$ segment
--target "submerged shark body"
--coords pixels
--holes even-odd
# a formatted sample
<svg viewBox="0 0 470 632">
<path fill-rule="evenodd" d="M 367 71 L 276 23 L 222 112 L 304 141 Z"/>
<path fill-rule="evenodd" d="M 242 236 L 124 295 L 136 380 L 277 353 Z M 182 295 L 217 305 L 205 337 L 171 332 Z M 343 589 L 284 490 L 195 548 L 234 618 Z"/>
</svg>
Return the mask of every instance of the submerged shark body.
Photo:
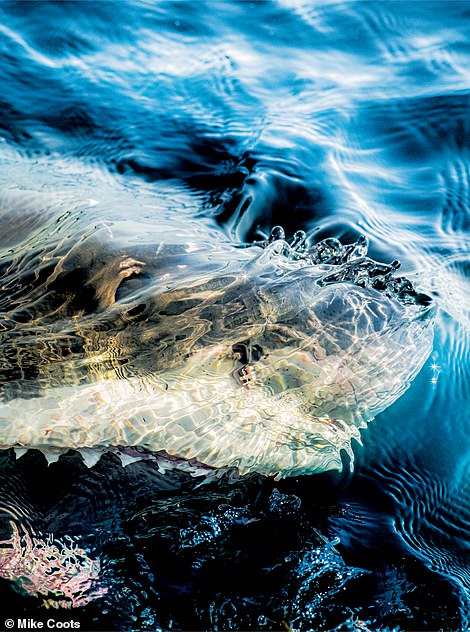
<svg viewBox="0 0 470 632">
<path fill-rule="evenodd" d="M 189 243 L 145 248 L 138 246 L 121 248 L 89 238 L 63 253 L 58 250 L 27 284 L 9 263 L 4 269 L 5 286 L 10 287 L 1 340 L 3 351 L 2 401 L 0 405 L 0 448 L 40 448 L 52 456 L 70 448 L 81 450 L 91 464 L 90 450 L 133 448 L 150 455 L 162 452 L 212 468 L 237 468 L 240 473 L 287 476 L 342 468 L 342 450 L 351 455 L 351 438 L 360 439 L 359 430 L 405 391 L 428 357 L 432 343 L 432 311 L 428 304 L 391 293 L 391 268 L 379 275 L 362 249 L 324 256 L 331 243 L 317 244 L 314 257 L 288 245 L 280 234 L 259 246 L 241 250 L 227 245 L 210 253 Z"/>
</svg>

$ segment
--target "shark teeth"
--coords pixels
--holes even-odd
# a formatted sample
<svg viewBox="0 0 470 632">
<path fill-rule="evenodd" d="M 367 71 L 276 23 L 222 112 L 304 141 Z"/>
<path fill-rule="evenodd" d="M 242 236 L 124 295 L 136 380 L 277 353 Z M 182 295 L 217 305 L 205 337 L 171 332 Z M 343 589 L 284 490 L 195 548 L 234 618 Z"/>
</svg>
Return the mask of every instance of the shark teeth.
<svg viewBox="0 0 470 632">
<path fill-rule="evenodd" d="M 14 448 L 15 458 L 17 459 L 19 459 L 30 449 L 26 448 Z"/>
<path fill-rule="evenodd" d="M 42 452 L 46 459 L 49 467 L 50 464 L 58 461 L 61 455 L 62 454 L 55 451 L 46 450 L 42 450 Z"/>
<path fill-rule="evenodd" d="M 82 448 L 77 450 L 80 454 L 87 468 L 91 468 L 97 464 L 103 454 L 102 450 L 90 448 Z"/>
<path fill-rule="evenodd" d="M 104 454 L 108 452 L 117 456 L 124 468 L 131 464 L 144 459 L 144 455 L 140 456 L 128 455 L 116 449 L 80 448 L 75 451 L 80 454 L 86 467 L 90 469 L 96 465 Z M 43 454 L 47 461 L 48 466 L 52 463 L 57 462 L 62 455 L 67 453 L 71 450 L 58 448 L 49 449 L 41 447 L 35 448 L 30 448 L 16 447 L 14 450 L 15 458 L 19 459 L 31 450 L 37 450 Z"/>
<path fill-rule="evenodd" d="M 78 453 L 82 458 L 84 465 L 89 469 L 93 468 L 100 460 L 104 454 L 110 453 L 116 456 L 124 468 L 139 461 L 152 462 L 160 474 L 165 474 L 172 471 L 179 471 L 189 476 L 200 480 L 199 485 L 208 483 L 228 474 L 231 480 L 239 480 L 239 475 L 236 471 L 229 468 L 222 468 L 216 469 L 202 465 L 196 462 L 183 459 L 163 453 L 140 452 L 137 448 L 110 447 L 106 448 L 73 448 L 15 447 L 13 449 L 16 458 L 20 459 L 31 450 L 37 450 L 45 456 L 48 465 L 58 461 L 62 455 L 72 452 Z"/>
<path fill-rule="evenodd" d="M 143 460 L 143 456 L 133 456 L 125 454 L 120 453 L 116 453 L 122 463 L 123 467 L 127 467 L 130 464 L 139 461 Z"/>
</svg>

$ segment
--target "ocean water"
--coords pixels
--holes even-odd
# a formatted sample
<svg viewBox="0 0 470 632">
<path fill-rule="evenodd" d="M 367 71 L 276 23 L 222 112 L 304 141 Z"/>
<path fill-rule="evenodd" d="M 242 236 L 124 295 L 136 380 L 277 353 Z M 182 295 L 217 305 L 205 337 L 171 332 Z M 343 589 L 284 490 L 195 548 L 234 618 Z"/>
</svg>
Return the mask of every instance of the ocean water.
<svg viewBox="0 0 470 632">
<path fill-rule="evenodd" d="M 0 194 L 2 271 L 2 338 L 9 331 L 8 310 L 16 296 L 11 286 L 13 260 L 25 286 L 37 280 L 38 255 L 45 267 L 50 243 L 79 243 L 85 234 L 125 234 L 129 245 L 189 234 L 210 252 L 221 243 L 246 244 L 265 238 L 273 226 L 281 224 L 289 235 L 304 229 L 312 242 L 332 236 L 350 243 L 363 234 L 369 239 L 371 256 L 378 261 L 400 260 L 403 273 L 437 305 L 433 352 L 405 395 L 372 422 L 354 445 L 355 469 L 279 480 L 252 475 L 237 481 L 226 475 L 205 485 L 183 470 L 163 471 L 142 460 L 124 467 L 114 454 L 107 454 L 91 469 L 72 451 L 49 465 L 42 453 L 31 451 L 16 460 L 12 450 L 0 452 L 0 538 L 23 551 L 14 573 L 0 557 L 1 628 L 7 617 L 79 622 L 81 630 L 461 630 L 470 628 L 470 418 L 469 414 L 470 268 L 470 4 L 466 2 L 319 2 L 288 0 L 265 2 L 5 2 L 0 5 Z M 15 360 L 2 348 L 2 389 L 15 380 Z M 57 609 L 48 610 L 58 578 L 64 596 Z M 43 337 L 44 352 L 54 351 L 50 339 Z M 32 305 L 25 304 L 22 318 L 27 321 Z"/>
</svg>

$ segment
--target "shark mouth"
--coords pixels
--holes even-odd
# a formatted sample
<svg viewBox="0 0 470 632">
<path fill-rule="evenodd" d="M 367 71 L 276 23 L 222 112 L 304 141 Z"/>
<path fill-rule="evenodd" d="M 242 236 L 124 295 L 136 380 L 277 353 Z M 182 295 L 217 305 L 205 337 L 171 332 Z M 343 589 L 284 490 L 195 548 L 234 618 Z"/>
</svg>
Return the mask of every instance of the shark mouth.
<svg viewBox="0 0 470 632">
<path fill-rule="evenodd" d="M 0 577 L 13 581 L 23 593 L 42 598 L 46 607 L 65 608 L 81 607 L 105 595 L 107 588 L 101 581 L 102 567 L 99 556 L 75 539 L 32 529 L 27 513 L 22 516 L 11 504 L 10 509 L 0 508 L 7 518 L 9 535 L 0 540 Z M 346 283 L 380 292 L 404 306 L 417 306 L 420 313 L 429 312 L 432 302 L 429 297 L 418 292 L 408 279 L 395 275 L 400 263 L 381 264 L 367 257 L 368 244 L 366 238 L 359 238 L 356 243 L 343 245 L 339 240 L 329 238 L 309 247 L 305 233 L 299 231 L 287 242 L 283 229 L 276 227 L 267 239 L 254 245 L 262 249 L 260 257 L 276 255 L 280 269 L 298 269 L 316 266 L 321 272 L 316 283 L 321 287 Z M 240 480 L 240 472 L 234 467 L 217 467 L 205 464 L 194 458 L 185 459 L 161 450 L 153 451 L 133 444 L 95 447 L 74 447 L 35 446 L 26 444 L 3 448 L 11 458 L 19 461 L 38 450 L 42 454 L 48 466 L 59 463 L 71 455 L 78 456 L 89 471 L 100 467 L 101 460 L 111 458 L 123 468 L 148 467 L 163 477 L 180 476 L 197 486 L 222 479 L 230 482 Z M 242 362 L 247 349 L 237 347 Z M 332 433 L 343 430 L 330 423 Z M 260 351 L 256 346 L 249 353 Z M 297 448 L 293 437 L 293 451 Z"/>
</svg>

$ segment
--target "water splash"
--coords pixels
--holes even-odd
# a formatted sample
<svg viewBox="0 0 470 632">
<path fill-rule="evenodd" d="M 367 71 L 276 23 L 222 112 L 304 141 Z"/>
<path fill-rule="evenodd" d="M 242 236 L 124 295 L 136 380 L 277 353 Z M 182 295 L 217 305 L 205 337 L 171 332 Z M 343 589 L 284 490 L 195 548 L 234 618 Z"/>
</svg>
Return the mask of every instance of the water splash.
<svg viewBox="0 0 470 632">
<path fill-rule="evenodd" d="M 388 264 L 380 263 L 368 257 L 368 239 L 364 236 L 360 236 L 357 241 L 349 244 L 342 244 L 340 240 L 332 237 L 321 240 L 312 246 L 308 245 L 307 233 L 301 230 L 295 232 L 290 242 L 286 241 L 284 229 L 279 226 L 273 228 L 267 240 L 255 242 L 260 247 L 267 248 L 276 243 L 276 251 L 291 260 L 300 261 L 316 266 L 333 266 L 320 276 L 318 283 L 322 286 L 337 283 L 350 282 L 360 287 L 376 289 L 406 305 L 431 305 L 433 299 L 422 293 L 418 293 L 409 279 L 395 276 L 395 272 L 400 267 L 400 263 L 397 259 Z"/>
</svg>

